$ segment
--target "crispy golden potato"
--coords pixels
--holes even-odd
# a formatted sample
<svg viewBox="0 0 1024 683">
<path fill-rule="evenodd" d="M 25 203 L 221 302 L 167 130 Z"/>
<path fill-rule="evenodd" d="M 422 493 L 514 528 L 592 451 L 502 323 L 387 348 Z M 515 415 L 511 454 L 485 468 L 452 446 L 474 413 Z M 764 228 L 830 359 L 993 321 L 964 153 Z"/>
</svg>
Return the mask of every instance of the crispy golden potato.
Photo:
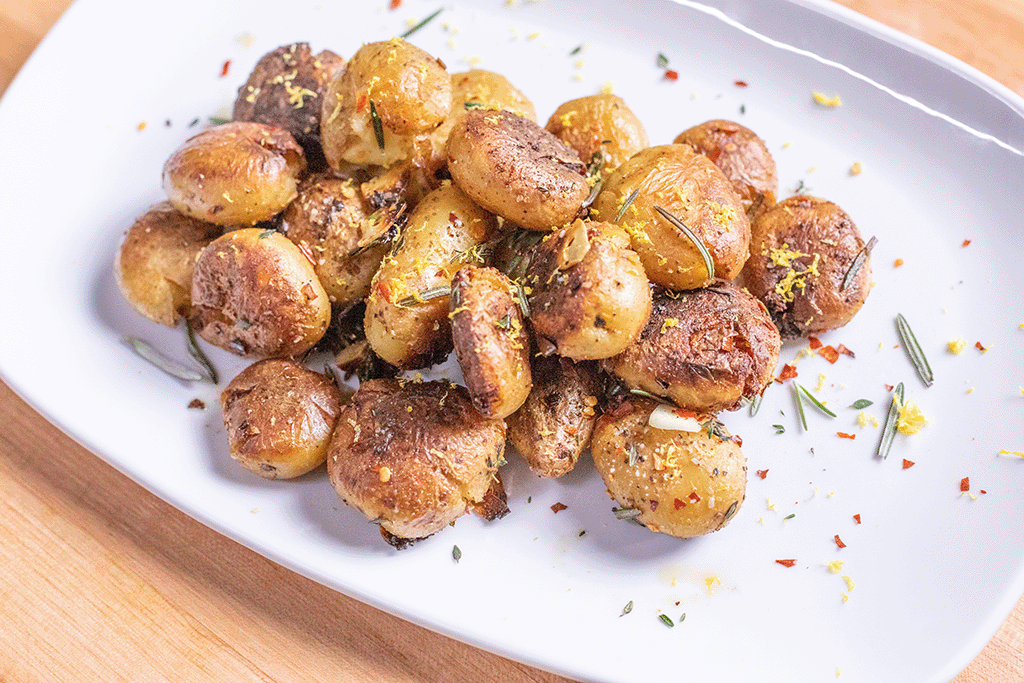
<svg viewBox="0 0 1024 683">
<path fill-rule="evenodd" d="M 321 168 L 325 164 L 320 143 L 320 124 L 323 96 L 329 83 L 344 65 L 344 60 L 332 51 L 324 50 L 314 56 L 307 42 L 299 42 L 280 47 L 266 54 L 258 61 L 246 82 L 239 89 L 233 109 L 233 119 L 237 121 L 252 121 L 277 127 L 289 132 L 303 148 L 310 168 Z"/>
<path fill-rule="evenodd" d="M 496 219 L 474 203 L 454 185 L 446 185 L 427 195 L 415 208 L 390 255 L 385 258 L 373 280 L 368 298 L 364 324 L 367 338 L 374 351 L 386 362 L 407 369 L 425 367 L 444 359 L 452 348 L 449 296 L 452 277 L 462 266 L 477 260 L 473 250 L 492 236 L 496 229 Z"/>
<path fill-rule="evenodd" d="M 306 166 L 302 148 L 286 130 L 251 122 L 232 122 L 210 128 L 189 139 L 170 156 L 163 167 L 163 187 L 171 204 L 184 214 L 219 225 L 235 227 L 248 226 L 271 219 L 288 205 L 296 196 L 298 181 Z"/>
<path fill-rule="evenodd" d="M 321 141 L 327 161 L 334 170 L 341 170 L 345 163 L 364 165 L 390 166 L 403 160 L 416 159 L 425 164 L 440 163 L 440 149 L 436 149 L 430 135 L 445 121 L 451 107 L 452 89 L 450 76 L 441 62 L 423 50 L 398 37 L 387 41 L 365 44 L 358 50 L 330 84 L 324 97 L 321 124 Z"/>
<path fill-rule="evenodd" d="M 648 136 L 641 122 L 619 96 L 611 94 L 597 94 L 565 102 L 556 109 L 546 124 L 546 129 L 576 151 L 584 162 L 589 162 L 598 151 L 604 152 L 600 169 L 601 173 L 606 175 L 635 154 L 649 146 Z"/>
<path fill-rule="evenodd" d="M 193 273 L 191 292 L 193 306 L 191 323 L 198 334 L 210 343 L 240 355 L 260 357 L 295 356 L 311 349 L 323 335 L 330 323 L 331 309 L 326 292 L 317 278 L 311 263 L 291 241 L 276 231 L 247 228 L 227 233 L 210 243 L 200 254 Z"/>
<path fill-rule="evenodd" d="M 325 463 L 331 435 L 340 412 L 341 392 L 333 381 L 288 359 L 266 359 L 252 364 L 231 380 L 221 395 L 222 412 L 231 457 L 248 470 L 266 479 L 290 479 L 306 473 Z"/>
<path fill-rule="evenodd" d="M 758 209 L 765 210 L 774 205 L 778 194 L 778 178 L 775 162 L 764 141 L 749 129 L 735 122 L 724 120 L 710 120 L 680 133 L 673 142 L 679 144 L 688 144 L 718 166 L 730 181 L 740 197 L 745 211 L 749 211 L 762 195 Z"/>
<path fill-rule="evenodd" d="M 506 419 L 509 441 L 524 458 L 533 472 L 542 477 L 554 478 L 562 476 L 574 468 L 581 454 L 589 445 L 597 415 L 598 400 L 602 387 L 597 364 L 592 361 L 575 362 L 568 358 L 555 356 L 535 356 L 532 363 L 533 387 L 523 406 Z"/>
<path fill-rule="evenodd" d="M 649 320 L 636 341 L 620 354 L 603 362 L 604 369 L 622 379 L 627 386 L 669 399 L 680 407 L 700 413 L 711 413 L 738 408 L 743 401 L 761 393 L 771 381 L 781 348 L 780 336 L 763 305 L 744 290 L 725 282 L 718 282 L 709 288 L 677 293 L 665 293 L 655 298 Z"/>
<path fill-rule="evenodd" d="M 488 110 L 504 109 L 536 123 L 536 113 L 534 104 L 504 76 L 490 71 L 475 69 L 464 72 L 452 74 L 452 105 L 451 116 L 476 108 Z"/>
<path fill-rule="evenodd" d="M 722 529 L 734 516 L 745 499 L 746 462 L 737 442 L 720 423 L 712 423 L 711 435 L 705 426 L 696 432 L 660 429 L 651 426 L 648 422 L 657 405 L 654 401 L 634 397 L 628 399 L 599 418 L 593 434 L 591 449 L 595 465 L 620 510 L 616 516 L 635 520 L 654 531 L 682 538 L 694 537 Z"/>
<path fill-rule="evenodd" d="M 483 417 L 504 418 L 517 410 L 526 399 L 532 385 L 530 366 L 530 339 L 523 325 L 522 313 L 513 282 L 494 268 L 468 265 L 461 268 L 454 276 L 451 289 L 450 312 L 455 355 L 474 405 Z"/>
<path fill-rule="evenodd" d="M 115 255 L 114 274 L 120 290 L 128 302 L 140 313 L 155 322 L 171 327 L 177 326 L 188 314 L 191 304 L 191 284 L 194 265 L 198 254 L 214 239 L 222 233 L 222 227 L 183 215 L 166 201 L 151 206 L 127 231 Z"/>
<path fill-rule="evenodd" d="M 331 483 L 341 498 L 380 525 L 382 537 L 397 548 L 438 532 L 471 509 L 491 520 L 507 512 L 497 467 L 504 462 L 505 429 L 501 419 L 486 419 L 477 412 L 464 388 L 447 382 L 414 382 L 395 380 L 372 380 L 362 384 L 340 416 L 328 452 L 328 469 Z"/>
<path fill-rule="evenodd" d="M 577 360 L 608 358 L 617 354 L 629 346 L 643 328 L 650 312 L 651 297 L 648 281 L 637 254 L 630 249 L 629 236 L 620 228 L 611 223 L 577 221 L 570 226 L 550 234 L 538 247 L 532 257 L 525 281 L 531 291 L 529 297 L 530 319 L 534 332 L 554 344 L 559 354 Z"/>
<path fill-rule="evenodd" d="M 805 337 L 841 327 L 851 320 L 864 303 L 871 289 L 871 268 L 869 251 L 852 219 L 836 204 L 816 197 L 798 195 L 786 199 L 756 219 L 751 248 L 752 254 L 743 271 L 745 285 L 753 295 L 763 301 L 784 339 Z M 860 255 L 862 260 L 856 270 L 853 265 Z"/>
<path fill-rule="evenodd" d="M 633 248 L 639 255 L 649 279 L 670 289 L 683 290 L 706 286 L 716 278 L 732 280 L 739 274 L 748 255 L 750 228 L 742 203 L 729 181 L 711 161 L 687 145 L 661 145 L 643 150 L 618 167 L 606 180 L 592 208 L 592 214 L 601 220 L 615 222 L 630 234 Z M 660 206 L 688 227 L 707 249 L 713 262 L 714 272 L 709 273 L 700 251 L 686 235 L 655 210 Z M 627 201 L 634 191 L 638 191 L 632 201 Z"/>
<path fill-rule="evenodd" d="M 449 172 L 455 184 L 482 207 L 524 228 L 539 230 L 548 230 L 569 222 L 577 216 L 591 190 L 586 178 L 587 169 L 576 152 L 531 120 L 504 110 L 473 109 L 458 118 L 448 139 L 446 151 Z"/>
</svg>

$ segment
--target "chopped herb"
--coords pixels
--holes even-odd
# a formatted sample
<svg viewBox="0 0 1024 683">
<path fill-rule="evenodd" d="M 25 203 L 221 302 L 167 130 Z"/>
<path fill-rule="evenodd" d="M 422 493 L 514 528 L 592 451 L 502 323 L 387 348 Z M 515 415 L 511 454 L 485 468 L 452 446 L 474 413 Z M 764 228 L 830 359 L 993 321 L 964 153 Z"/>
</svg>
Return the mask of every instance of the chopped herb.
<svg viewBox="0 0 1024 683">
<path fill-rule="evenodd" d="M 724 519 L 727 521 L 731 519 L 735 514 L 738 508 L 739 501 L 734 501 L 727 510 Z"/>
<path fill-rule="evenodd" d="M 779 424 L 772 424 L 773 428 L 775 428 L 776 432 L 774 433 L 778 434 L 776 435 L 785 433 L 785 428 L 783 425 Z"/>
<path fill-rule="evenodd" d="M 908 323 L 902 314 L 897 314 L 896 321 L 897 330 L 905 348 L 920 377 L 926 386 L 931 386 L 933 382 L 933 374 L 922 349 Z"/>
<path fill-rule="evenodd" d="M 632 466 L 636 464 L 638 457 L 638 453 L 635 444 L 631 444 L 628 454 L 628 458 L 627 465 Z"/>
<path fill-rule="evenodd" d="M 804 431 L 808 430 L 802 397 L 798 385 L 794 382 L 793 387 L 794 396 L 797 406 L 801 424 Z"/>
<path fill-rule="evenodd" d="M 532 496 L 528 496 L 527 503 L 532 503 Z"/>
<path fill-rule="evenodd" d="M 897 426 L 900 409 L 904 399 L 904 386 L 901 381 L 894 389 L 894 399 L 898 398 L 898 402 L 894 400 L 890 404 L 889 409 L 885 423 L 883 427 L 881 438 L 876 455 L 884 459 L 887 458 L 897 431 Z"/>
<path fill-rule="evenodd" d="M 486 105 L 480 102 L 472 101 L 467 101 L 463 103 L 466 110 L 482 108 L 486 108 Z"/>
<path fill-rule="evenodd" d="M 740 108 L 740 112 L 741 114 L 745 114 L 746 110 L 745 104 L 741 104 Z"/>
<path fill-rule="evenodd" d="M 635 520 L 640 514 L 640 510 L 633 508 L 613 508 L 613 513 L 618 520 Z"/>
<path fill-rule="evenodd" d="M 794 194 L 805 194 L 810 192 L 810 188 L 806 187 L 804 180 L 800 179 L 798 184 L 794 190 Z"/>
<path fill-rule="evenodd" d="M 207 378 L 203 373 L 182 364 L 170 358 L 145 341 L 134 337 L 127 336 L 122 339 L 135 353 L 156 367 L 174 378 L 189 382 L 202 381 Z"/>
<path fill-rule="evenodd" d="M 665 68 L 668 66 L 669 62 L 668 58 L 662 53 L 658 53 L 657 58 L 657 66 L 660 68 Z"/>
<path fill-rule="evenodd" d="M 624 607 L 620 616 L 628 614 L 632 611 L 634 604 L 631 599 Z"/>
<path fill-rule="evenodd" d="M 851 404 L 851 408 L 860 410 L 873 405 L 872 401 L 865 399 L 860 399 Z"/>
<path fill-rule="evenodd" d="M 867 258 L 877 242 L 876 237 L 872 236 L 870 239 L 858 253 L 848 269 L 843 279 L 840 290 L 841 291 L 845 290 L 853 281 Z"/>
<path fill-rule="evenodd" d="M 197 344 L 193 330 L 190 325 L 186 322 L 185 326 L 186 334 L 186 347 L 189 353 L 200 365 L 207 374 L 207 379 L 213 384 L 217 384 L 219 380 L 217 372 L 209 359 Z"/>
<path fill-rule="evenodd" d="M 370 116 L 373 129 L 377 144 L 380 150 L 385 150 L 385 142 L 382 122 L 377 112 L 374 102 L 370 99 L 369 106 Z"/>
<path fill-rule="evenodd" d="M 623 204 L 617 212 L 612 222 L 616 223 L 621 219 L 625 212 L 639 194 L 640 189 L 636 187 L 628 196 Z"/>
<path fill-rule="evenodd" d="M 790 514 L 784 518 L 784 521 L 787 521 L 796 517 L 795 513 L 792 513 Z"/>
<path fill-rule="evenodd" d="M 434 12 L 409 29 L 400 36 L 404 39 L 407 38 L 417 31 L 424 27 L 428 23 L 439 15 L 443 8 L 439 8 Z"/>
<path fill-rule="evenodd" d="M 680 623 L 684 622 L 686 618 L 686 613 L 682 613 L 682 614 L 679 620 Z"/>
<path fill-rule="evenodd" d="M 276 231 L 273 229 L 266 229 L 261 232 L 258 236 L 258 240 L 262 240 L 270 238 Z"/>
<path fill-rule="evenodd" d="M 664 614 L 659 614 L 659 618 L 663 623 L 669 627 L 674 627 L 674 624 L 671 618 Z"/>
<path fill-rule="evenodd" d="M 761 405 L 763 398 L 763 393 L 759 394 L 755 394 L 750 403 L 750 416 L 752 417 L 756 415 Z"/>
<path fill-rule="evenodd" d="M 690 230 L 683 222 L 661 207 L 655 206 L 655 210 L 689 239 L 698 250 L 703 260 L 709 278 L 714 278 L 715 269 L 713 260 L 707 248 L 701 239 Z"/>
<path fill-rule="evenodd" d="M 578 535 L 579 537 L 583 537 L 586 533 L 586 530 L 581 530 Z"/>
<path fill-rule="evenodd" d="M 582 51 L 583 47 L 583 45 L 579 45 L 573 49 L 569 54 L 570 56 L 578 54 Z"/>
<path fill-rule="evenodd" d="M 510 328 L 511 324 L 510 316 L 507 314 L 495 322 L 496 326 L 504 330 L 508 330 Z"/>
<path fill-rule="evenodd" d="M 213 126 L 222 125 L 231 122 L 230 118 L 212 116 L 208 118 L 208 123 Z"/>
<path fill-rule="evenodd" d="M 452 557 L 455 562 L 459 563 L 462 557 L 462 551 L 457 545 L 453 545 L 452 553 Z"/>
<path fill-rule="evenodd" d="M 660 398 L 651 393 L 641 389 L 630 389 L 629 393 L 646 398 L 656 400 L 660 400 Z"/>
<path fill-rule="evenodd" d="M 396 306 L 408 306 L 451 295 L 451 286 L 437 286 L 403 298 L 396 302 Z"/>
<path fill-rule="evenodd" d="M 193 127 L 199 123 L 200 119 L 197 117 L 190 122 L 188 127 Z"/>
<path fill-rule="evenodd" d="M 833 418 L 837 415 L 830 410 L 814 396 L 811 393 L 807 388 L 798 384 L 796 385 L 802 391 L 815 407 L 825 414 Z"/>
<path fill-rule="evenodd" d="M 528 302 L 527 295 L 523 286 L 517 279 L 514 283 L 516 290 L 516 297 L 523 319 L 529 318 L 530 314 L 530 308 Z"/>
</svg>

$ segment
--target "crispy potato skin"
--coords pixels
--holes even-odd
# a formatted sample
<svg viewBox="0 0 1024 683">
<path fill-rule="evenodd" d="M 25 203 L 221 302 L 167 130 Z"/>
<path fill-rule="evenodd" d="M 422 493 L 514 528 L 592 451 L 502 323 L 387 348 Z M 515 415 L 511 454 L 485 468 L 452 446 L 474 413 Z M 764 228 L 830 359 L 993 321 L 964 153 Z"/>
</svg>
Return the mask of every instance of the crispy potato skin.
<svg viewBox="0 0 1024 683">
<path fill-rule="evenodd" d="M 532 101 L 528 98 L 504 76 L 494 72 L 478 69 L 475 69 L 451 75 L 452 89 L 452 100 L 451 115 L 454 116 L 475 107 L 492 110 L 497 109 L 504 109 L 534 122 L 537 120 L 535 107 Z"/>
<path fill-rule="evenodd" d="M 612 221 L 633 191 L 639 189 L 639 193 L 616 222 L 630 234 L 633 248 L 639 255 L 649 279 L 653 282 L 675 290 L 685 290 L 709 285 L 714 278 L 732 280 L 739 274 L 748 255 L 750 228 L 741 200 L 724 174 L 706 157 L 696 152 L 689 145 L 663 145 L 644 149 L 619 166 L 607 179 L 592 208 L 592 214 L 604 221 Z M 687 237 L 656 212 L 655 206 L 660 206 L 680 220 L 704 243 L 712 258 L 715 273 L 709 275 L 699 251 Z"/>
<path fill-rule="evenodd" d="M 699 413 L 711 413 L 738 408 L 742 401 L 762 392 L 771 381 L 781 348 L 780 336 L 763 305 L 744 290 L 725 282 L 719 282 L 709 289 L 694 290 L 655 298 L 650 318 L 637 340 L 621 354 L 603 362 L 604 369 L 622 379 L 630 387 L 667 398 L 683 408 Z"/>
<path fill-rule="evenodd" d="M 645 128 L 621 97 L 611 94 L 598 94 L 565 102 L 557 108 L 547 122 L 545 128 L 577 152 L 583 162 L 589 162 L 597 151 L 603 150 L 605 158 L 600 171 L 606 175 L 638 152 L 650 145 Z"/>
<path fill-rule="evenodd" d="M 383 531 L 400 539 L 420 539 L 434 534 L 471 509 L 483 506 L 495 518 L 493 496 L 503 497 L 503 489 L 493 489 L 505 445 L 505 429 L 501 420 L 484 418 L 477 412 L 464 388 L 447 382 L 405 382 L 397 380 L 372 380 L 363 383 L 340 415 L 328 452 L 329 480 L 341 498 L 372 520 L 378 521 Z"/>
<path fill-rule="evenodd" d="M 775 162 L 763 140 L 749 129 L 735 122 L 726 120 L 711 120 L 685 130 L 672 141 L 677 144 L 688 144 L 718 166 L 730 181 L 740 197 L 745 210 L 749 210 L 759 195 L 763 195 L 761 209 L 767 209 L 775 204 L 778 193 L 778 176 Z"/>
<path fill-rule="evenodd" d="M 629 346 L 646 323 L 650 310 L 651 296 L 646 275 L 637 254 L 630 249 L 629 236 L 619 227 L 609 223 L 576 221 L 572 226 L 550 234 L 536 249 L 527 272 L 526 284 L 533 290 L 529 297 L 531 322 L 534 332 L 555 344 L 559 354 L 577 360 L 599 359 L 616 355 Z"/>
<path fill-rule="evenodd" d="M 252 121 L 277 127 L 289 132 L 303 148 L 311 167 L 323 166 L 323 154 L 320 142 L 320 124 L 323 96 L 328 85 L 345 63 L 340 56 L 329 50 L 324 50 L 314 56 L 308 43 L 299 42 L 280 47 L 266 54 L 258 61 L 246 82 L 239 89 L 233 109 L 233 119 L 237 121 Z"/>
<path fill-rule="evenodd" d="M 509 441 L 524 458 L 533 472 L 542 477 L 557 478 L 571 471 L 575 466 L 581 454 L 589 445 L 597 415 L 596 409 L 601 388 L 596 361 L 575 362 L 565 357 L 551 356 L 538 356 L 533 359 L 533 388 L 522 407 L 506 419 Z"/>
<path fill-rule="evenodd" d="M 453 275 L 469 260 L 468 250 L 490 238 L 496 230 L 496 221 L 493 216 L 479 207 L 454 185 L 445 185 L 430 193 L 417 205 L 399 239 L 401 245 L 384 260 L 372 282 L 364 320 L 366 337 L 374 351 L 386 362 L 407 369 L 425 367 L 444 358 L 452 349 L 449 296 L 445 295 L 422 302 L 398 303 L 410 297 L 440 287 L 450 287 Z"/>
<path fill-rule="evenodd" d="M 454 350 L 473 404 L 484 417 L 506 418 L 524 403 L 532 386 L 530 363 L 530 340 L 523 323 L 522 313 L 514 294 L 514 284 L 495 268 L 471 266 L 461 267 L 452 280 L 451 319 Z"/>
<path fill-rule="evenodd" d="M 150 207 L 126 232 L 115 255 L 114 274 L 120 290 L 128 302 L 140 313 L 151 320 L 169 327 L 175 327 L 187 316 L 191 305 L 191 285 L 193 269 L 198 253 L 223 232 L 219 226 L 185 216 L 171 206 L 169 202 L 161 202 Z"/>
<path fill-rule="evenodd" d="M 221 404 L 231 457 L 247 469 L 266 479 L 289 479 L 306 473 L 325 463 L 331 435 L 340 412 L 341 394 L 336 384 L 324 376 L 288 359 L 267 359 L 256 362 L 245 369 L 230 382 L 221 394 Z"/>
<path fill-rule="evenodd" d="M 445 120 L 451 107 L 452 89 L 451 78 L 441 62 L 423 50 L 399 38 L 371 43 L 361 46 L 328 86 L 323 102 L 321 126 L 321 141 L 327 162 L 336 170 L 341 170 L 345 163 L 387 166 L 409 159 L 418 159 L 425 163 L 435 163 L 432 158 L 440 155 L 440 149 L 435 149 L 430 136 Z M 373 110 L 379 118 L 384 142 L 383 148 L 377 141 L 372 118 Z"/>
<path fill-rule="evenodd" d="M 294 356 L 309 350 L 323 335 L 330 322 L 331 309 L 326 292 L 321 285 L 311 264 L 296 246 L 279 232 L 247 228 L 227 233 L 213 241 L 201 252 L 193 273 L 191 292 L 193 306 L 191 322 L 197 333 L 210 343 L 240 355 L 257 357 Z"/>
<path fill-rule="evenodd" d="M 719 431 L 727 438 L 722 439 L 703 430 L 695 433 L 651 428 L 647 422 L 657 403 L 644 399 L 627 399 L 625 403 L 602 415 L 595 428 L 591 448 L 594 462 L 612 497 L 623 510 L 634 509 L 640 511 L 637 520 L 653 531 L 683 538 L 695 537 L 721 529 L 734 517 L 745 498 L 746 462 L 739 447 L 722 427 Z M 635 453 L 634 464 L 629 464 L 631 453 Z"/>
<path fill-rule="evenodd" d="M 546 230 L 569 222 L 576 217 L 589 194 L 590 187 L 585 178 L 586 170 L 577 153 L 548 132 L 530 120 L 507 111 L 473 109 L 458 118 L 447 141 L 446 152 L 449 171 L 455 184 L 485 209 L 527 229 Z"/>
<path fill-rule="evenodd" d="M 841 327 L 850 321 L 863 305 L 871 289 L 871 257 L 866 258 L 853 280 L 845 290 L 842 286 L 846 274 L 864 245 L 860 232 L 849 216 L 837 205 L 824 199 L 798 194 L 786 199 L 756 219 L 750 258 L 744 268 L 744 283 L 752 294 L 763 301 L 784 339 L 805 337 Z"/>
<path fill-rule="evenodd" d="M 210 128 L 189 139 L 170 156 L 163 167 L 163 187 L 171 204 L 184 214 L 223 226 L 236 227 L 249 226 L 272 218 L 281 211 L 296 197 L 298 180 L 307 167 L 302 148 L 286 130 L 254 122 L 232 122 Z"/>
</svg>

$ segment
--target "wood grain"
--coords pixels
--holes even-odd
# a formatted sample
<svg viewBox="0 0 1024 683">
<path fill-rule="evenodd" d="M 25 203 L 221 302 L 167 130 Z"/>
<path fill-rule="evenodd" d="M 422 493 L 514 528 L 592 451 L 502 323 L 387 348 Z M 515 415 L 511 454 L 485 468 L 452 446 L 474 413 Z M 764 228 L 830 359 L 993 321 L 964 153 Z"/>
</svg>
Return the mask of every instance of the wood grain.
<svg viewBox="0 0 1024 683">
<path fill-rule="evenodd" d="M 15 683 L 42 681 L 370 681 L 408 683 L 449 680 L 559 683 L 567 680 L 499 657 L 408 623 L 339 594 L 279 566 L 211 530 L 153 496 L 72 441 L 0 383 L 0 682 Z M 842 4 L 947 51 L 1024 95 L 1024 0 L 843 0 Z M 70 4 L 68 0 L 0 0 L 0 91 L 5 90 L 42 36 Z M 954 683 L 1009 683 L 1024 680 L 1024 599 L 979 656 Z"/>
</svg>

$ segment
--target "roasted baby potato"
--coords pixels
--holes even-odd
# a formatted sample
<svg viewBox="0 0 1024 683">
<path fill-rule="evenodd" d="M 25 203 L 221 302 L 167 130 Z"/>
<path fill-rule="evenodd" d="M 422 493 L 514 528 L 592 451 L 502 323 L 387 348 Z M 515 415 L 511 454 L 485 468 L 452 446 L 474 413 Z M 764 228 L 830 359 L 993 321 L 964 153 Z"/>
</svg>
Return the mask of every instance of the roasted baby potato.
<svg viewBox="0 0 1024 683">
<path fill-rule="evenodd" d="M 619 507 L 618 517 L 632 519 L 654 531 L 682 538 L 694 537 L 722 529 L 734 516 L 745 499 L 746 462 L 737 442 L 720 423 L 711 422 L 710 429 L 700 424 L 696 432 L 655 428 L 648 423 L 658 403 L 632 396 L 598 418 L 591 445 L 593 460 L 611 496 Z"/>
<path fill-rule="evenodd" d="M 759 209 L 766 209 L 775 204 L 778 193 L 778 178 L 775 162 L 764 141 L 749 129 L 735 122 L 724 120 L 710 120 L 680 133 L 673 142 L 679 144 L 688 144 L 718 166 L 730 181 L 740 197 L 745 210 L 749 212 L 756 202 Z"/>
<path fill-rule="evenodd" d="M 294 356 L 311 349 L 323 335 L 330 322 L 331 306 L 310 262 L 294 244 L 276 231 L 247 228 L 229 232 L 210 243 L 200 254 L 194 269 L 191 287 L 192 307 L 191 323 L 198 334 L 210 343 L 240 355 L 260 357 Z"/>
<path fill-rule="evenodd" d="M 481 417 L 463 387 L 446 382 L 417 382 L 394 380 L 371 380 L 362 384 L 340 416 L 329 448 L 328 467 L 331 483 L 341 498 L 380 526 L 382 537 L 397 548 L 438 532 L 471 509 L 492 520 L 508 512 L 497 468 L 504 462 L 505 429 L 501 420 Z"/>
<path fill-rule="evenodd" d="M 504 110 L 473 109 L 458 118 L 448 139 L 446 151 L 449 172 L 455 184 L 482 207 L 526 229 L 549 230 L 572 221 L 579 213 L 590 192 L 586 176 L 587 170 L 577 153 L 533 121 Z"/>
<path fill-rule="evenodd" d="M 440 150 L 435 148 L 430 135 L 445 121 L 451 107 L 452 89 L 450 76 L 441 62 L 419 48 L 398 37 L 387 41 L 364 44 L 352 57 L 327 88 L 323 103 L 321 126 L 321 141 L 327 161 L 334 170 L 342 170 L 346 163 L 387 167 L 404 160 L 415 159 L 429 165 L 439 161 Z"/>
<path fill-rule="evenodd" d="M 389 364 L 408 369 L 424 367 L 444 359 L 452 348 L 449 299 L 452 276 L 463 266 L 478 259 L 473 252 L 496 231 L 496 219 L 474 203 L 454 185 L 445 185 L 427 195 L 412 212 L 391 253 L 385 259 L 373 279 L 367 305 L 364 324 L 367 339 L 375 352 Z"/>
<path fill-rule="evenodd" d="M 450 312 L 455 355 L 474 406 L 486 418 L 504 418 L 519 409 L 529 394 L 532 384 L 530 366 L 530 339 L 524 327 L 521 307 L 514 283 L 494 268 L 466 265 L 456 273 L 451 284 Z"/>
<path fill-rule="evenodd" d="M 298 180 L 307 167 L 302 148 L 286 130 L 251 122 L 232 122 L 210 128 L 189 139 L 170 156 L 163 167 L 163 187 L 171 204 L 184 214 L 223 226 L 241 227 L 272 219 L 296 197 Z"/>
<path fill-rule="evenodd" d="M 582 161 L 589 162 L 599 150 L 602 154 L 600 168 L 601 173 L 607 174 L 638 152 L 649 146 L 648 136 L 641 122 L 619 96 L 611 94 L 597 94 L 565 102 L 556 109 L 546 124 L 545 128 L 578 153 Z"/>
<path fill-rule="evenodd" d="M 245 84 L 240 87 L 233 109 L 233 119 L 237 121 L 251 121 L 266 124 L 288 131 L 302 147 L 311 168 L 321 168 L 324 164 L 323 153 L 320 143 L 320 124 L 323 96 L 329 83 L 344 65 L 344 59 L 327 49 L 313 55 L 308 43 L 300 42 L 280 47 L 264 55 L 257 63 Z"/>
<path fill-rule="evenodd" d="M 488 110 L 504 109 L 536 123 L 536 113 L 534 104 L 503 75 L 480 69 L 474 69 L 470 71 L 452 74 L 452 101 L 451 116 L 476 108 Z"/>
<path fill-rule="evenodd" d="M 653 282 L 675 290 L 692 289 L 708 285 L 716 278 L 732 280 L 739 274 L 748 255 L 750 228 L 741 200 L 724 174 L 707 158 L 686 145 L 661 145 L 642 150 L 617 168 L 606 180 L 592 208 L 592 214 L 601 220 L 617 223 L 630 234 L 633 248 L 639 255 L 649 279 Z M 685 233 L 657 211 L 659 206 L 684 224 L 704 245 L 713 263 L 713 272 L 709 272 L 700 250 Z"/>
<path fill-rule="evenodd" d="M 524 458 L 533 472 L 542 477 L 554 478 L 562 476 L 574 468 L 581 454 L 589 445 L 597 415 L 598 400 L 602 387 L 597 364 L 592 361 L 575 362 L 565 357 L 553 356 L 535 356 L 532 363 L 533 387 L 523 406 L 506 419 L 509 441 Z"/>
<path fill-rule="evenodd" d="M 725 282 L 718 282 L 708 288 L 677 293 L 665 292 L 655 298 L 649 320 L 636 341 L 620 354 L 603 362 L 604 369 L 622 379 L 627 386 L 669 399 L 680 407 L 699 413 L 711 413 L 739 408 L 741 402 L 761 393 L 771 381 L 781 348 L 780 336 L 763 305 L 744 290 Z"/>
<path fill-rule="evenodd" d="M 288 359 L 265 359 L 252 364 L 231 380 L 221 395 L 221 404 L 231 457 L 247 469 L 266 479 L 290 479 L 306 473 L 325 463 L 331 435 L 340 412 L 341 392 L 333 381 Z"/>
<path fill-rule="evenodd" d="M 630 248 L 629 236 L 614 224 L 576 220 L 572 225 L 552 233 L 543 240 L 533 254 L 525 280 L 529 293 L 530 319 L 534 333 L 554 344 L 559 354 L 577 360 L 606 358 L 618 354 L 631 344 L 647 321 L 651 298 L 648 281 L 637 254 Z"/>
<path fill-rule="evenodd" d="M 851 218 L 836 204 L 816 197 L 798 195 L 786 199 L 755 220 L 751 250 L 752 254 L 743 271 L 745 285 L 752 294 L 764 302 L 783 338 L 805 337 L 841 327 L 851 320 L 864 303 L 871 289 L 870 247 L 866 245 Z"/>
<path fill-rule="evenodd" d="M 187 316 L 191 305 L 191 284 L 194 265 L 198 254 L 214 239 L 222 233 L 222 227 L 183 215 L 167 202 L 161 202 L 149 208 L 146 213 L 138 218 L 126 233 L 115 256 L 114 274 L 120 290 L 128 302 L 139 312 L 152 321 L 174 328 Z"/>
</svg>

